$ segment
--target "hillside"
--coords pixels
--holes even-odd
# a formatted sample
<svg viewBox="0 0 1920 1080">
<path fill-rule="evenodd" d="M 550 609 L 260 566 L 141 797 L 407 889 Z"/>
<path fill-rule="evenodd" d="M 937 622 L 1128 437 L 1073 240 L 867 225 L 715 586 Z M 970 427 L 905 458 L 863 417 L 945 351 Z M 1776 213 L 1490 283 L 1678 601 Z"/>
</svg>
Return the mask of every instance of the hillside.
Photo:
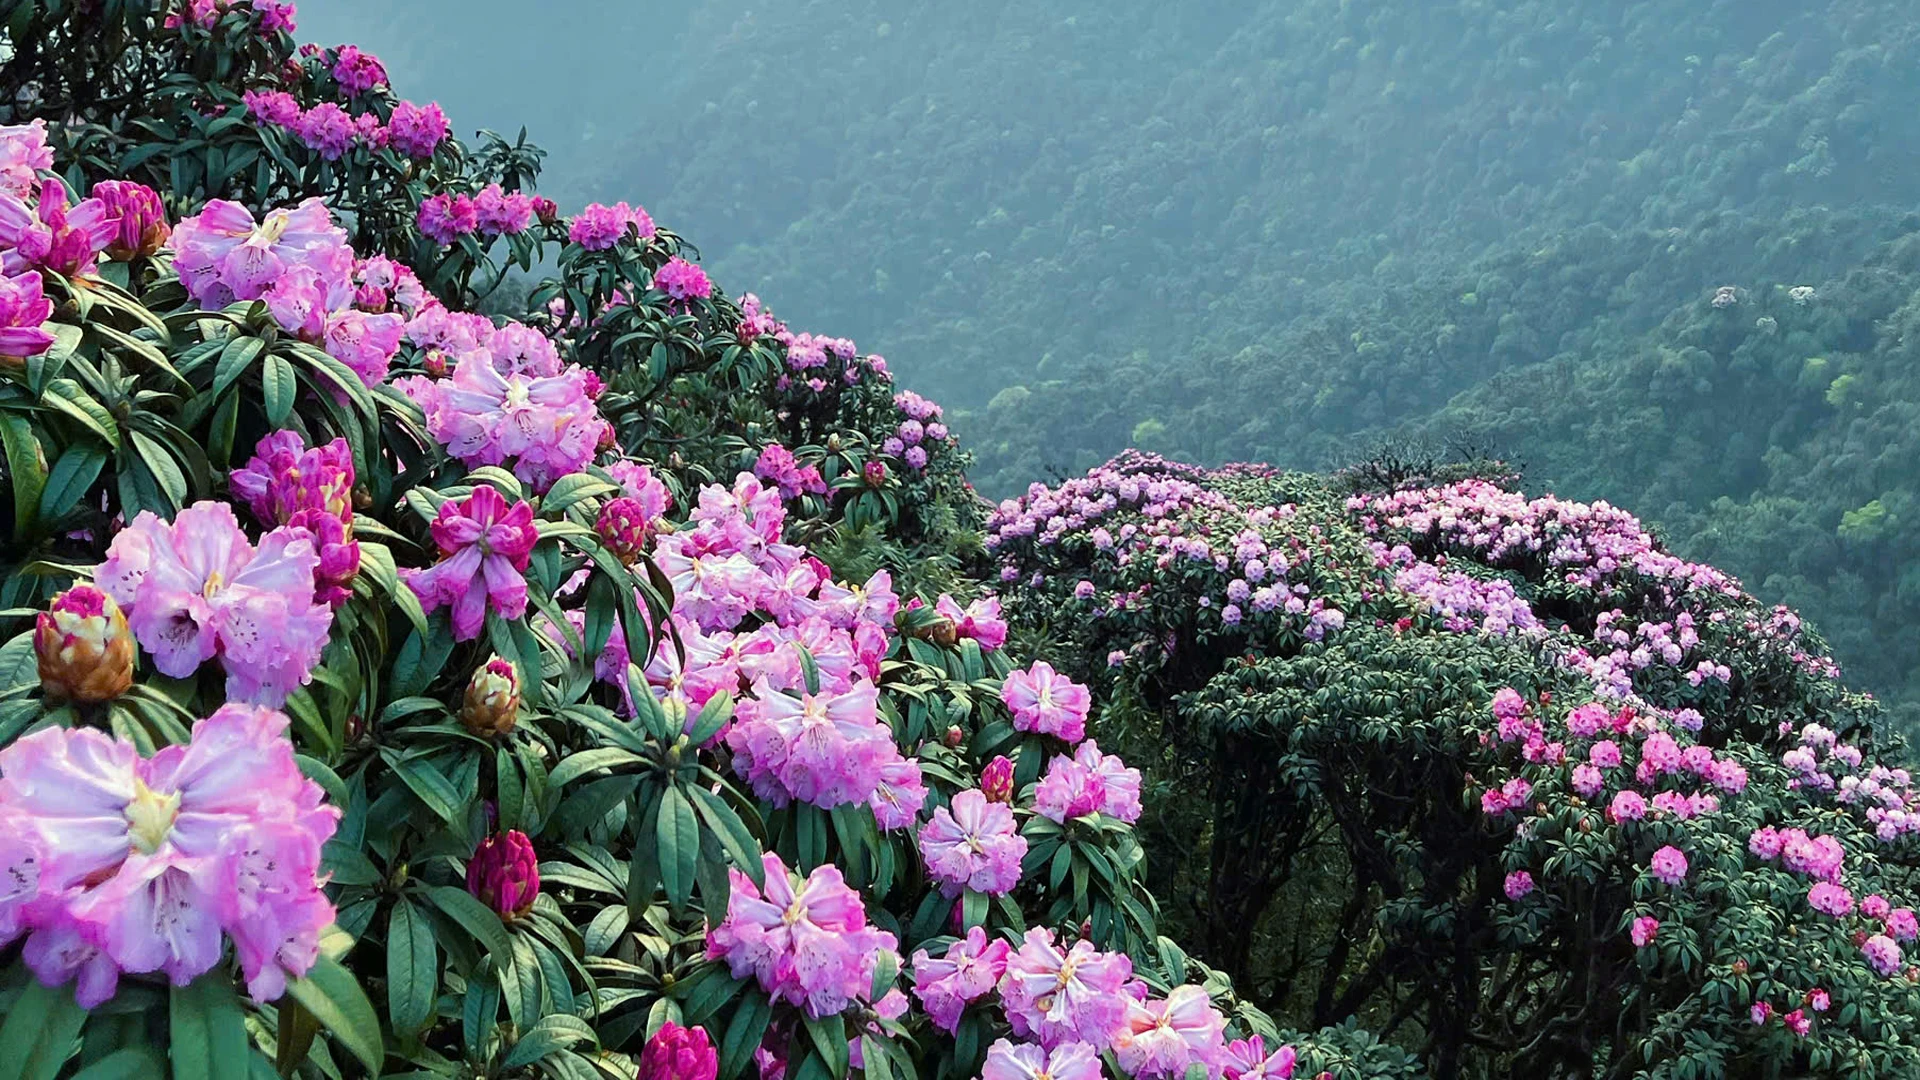
<svg viewBox="0 0 1920 1080">
<path fill-rule="evenodd" d="M 604 170 L 700 226 L 709 259 L 724 271 L 751 271 L 786 309 L 885 342 L 904 378 L 948 402 L 978 458 L 975 483 L 996 496 L 1093 465 L 1128 444 L 1214 463 L 1247 458 L 1315 468 L 1355 460 L 1383 440 L 1466 441 L 1526 464 L 1532 485 L 1641 508 L 1685 553 L 1722 562 L 1767 596 L 1807 610 L 1865 684 L 1906 702 L 1915 698 L 1913 550 L 1900 523 L 1916 461 L 1902 424 L 1916 404 L 1905 378 L 1898 311 L 1916 291 L 1902 239 L 1916 230 L 1920 22 L 1905 4 L 1677 3 L 1375 3 L 990 5 L 984 9 L 866 4 L 707 5 L 687 28 L 686 81 L 667 116 L 636 130 Z M 1739 307 L 1711 307 L 1720 287 L 1734 286 Z"/>
</svg>

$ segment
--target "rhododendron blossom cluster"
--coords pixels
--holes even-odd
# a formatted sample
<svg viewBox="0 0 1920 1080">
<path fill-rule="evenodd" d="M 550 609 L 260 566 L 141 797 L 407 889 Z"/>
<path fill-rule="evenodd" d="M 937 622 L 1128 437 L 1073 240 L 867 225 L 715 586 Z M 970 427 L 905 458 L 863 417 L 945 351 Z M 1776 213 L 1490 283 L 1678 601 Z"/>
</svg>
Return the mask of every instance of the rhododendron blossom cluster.
<svg viewBox="0 0 1920 1080">
<path fill-rule="evenodd" d="M 121 973 L 162 972 L 179 987 L 218 965 L 229 936 L 256 1002 L 277 999 L 290 975 L 303 975 L 316 959 L 320 932 L 334 920 L 319 877 L 321 847 L 333 833 L 339 812 L 322 804 L 321 790 L 301 775 L 285 733 L 289 721 L 277 711 L 230 704 L 194 726 L 192 741 L 143 759 L 133 745 L 90 729 L 44 728 L 0 751 L 0 867 L 0 943 L 28 934 L 24 958 L 37 977 L 52 986 L 77 981 L 76 997 L 88 1009 L 113 997 Z"/>
<path fill-rule="evenodd" d="M 726 920 L 707 931 L 707 955 L 726 962 L 735 978 L 755 977 L 762 989 L 775 999 L 802 1008 L 809 1017 L 819 1018 L 843 1012 L 852 1002 L 869 1002 L 874 970 L 882 953 L 894 953 L 897 947 L 894 936 L 868 925 L 860 896 L 846 885 L 838 868 L 825 864 L 803 878 L 791 874 L 777 855 L 767 852 L 763 857 L 765 890 L 738 869 L 729 869 L 732 887 Z"/>
<path fill-rule="evenodd" d="M 229 505 L 203 501 L 185 509 L 169 524 L 144 510 L 111 542 L 107 560 L 95 570 L 96 581 L 125 610 L 135 635 L 160 672 L 179 678 L 192 676 L 203 663 L 217 657 L 226 674 L 229 699 L 278 707 L 295 688 L 307 683 L 325 645 L 333 618 L 329 606 L 316 600 L 315 574 L 322 562 L 309 530 L 285 525 L 265 534 L 257 547 L 248 540 Z"/>
</svg>

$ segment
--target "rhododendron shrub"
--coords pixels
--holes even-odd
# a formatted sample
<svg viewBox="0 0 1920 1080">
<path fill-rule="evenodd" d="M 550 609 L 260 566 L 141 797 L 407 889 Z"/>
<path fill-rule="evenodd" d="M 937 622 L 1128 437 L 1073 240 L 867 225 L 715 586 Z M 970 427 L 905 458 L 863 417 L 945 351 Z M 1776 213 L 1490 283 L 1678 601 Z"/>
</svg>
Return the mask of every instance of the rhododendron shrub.
<svg viewBox="0 0 1920 1080">
<path fill-rule="evenodd" d="M 1204 850 L 1156 871 L 1161 893 L 1200 899 L 1168 916 L 1274 1016 L 1316 1028 L 1391 1008 L 1418 1025 L 1384 1032 L 1440 1071 L 1688 1075 L 1753 1065 L 1851 1076 L 1916 1068 L 1908 915 L 1920 886 L 1904 848 L 1915 797 L 1894 749 L 1875 744 L 1873 703 L 1846 692 L 1818 640 L 1788 612 L 1759 605 L 1725 574 L 1669 556 L 1631 516 L 1611 507 L 1520 496 L 1485 478 L 1380 491 L 1241 465 L 1205 471 L 1130 454 L 1089 475 L 1003 504 L 989 523 L 990 564 L 1014 628 L 1046 626 L 1065 673 L 1092 686 L 1100 745 L 1137 749 L 1148 780 L 1208 792 L 1208 801 L 1144 805 L 1148 850 L 1200 834 Z M 1098 804 L 1099 749 L 1052 762 L 1035 798 L 1050 817 Z"/>
<path fill-rule="evenodd" d="M 1072 1026 L 1087 1064 L 1124 1051 L 1144 1075 L 1227 1068 L 1230 1040 L 1311 1054 L 1160 934 L 1132 821 L 1141 813 L 1139 772 L 1089 740 L 1086 684 L 1061 676 L 1024 691 L 999 607 L 958 566 L 978 514 L 944 417 L 846 339 L 789 331 L 750 295 L 736 301 L 638 204 L 562 209 L 531 192 L 541 153 L 523 140 L 460 145 L 440 109 L 396 96 L 405 79 L 360 48 L 295 46 L 293 6 L 266 0 L 191 0 L 150 6 L 32 5 L 4 24 L 0 205 L 0 564 L 15 631 L 0 652 L 0 1057 L 66 1076 L 91 1068 L 278 1071 L 304 1076 L 445 1072 L 627 1077 L 660 1066 L 662 1040 L 702 1076 L 981 1075 L 994 1045 L 1024 1061 Z M 523 305 L 496 286 L 539 265 L 552 270 Z M 1046 970 L 1074 985 L 1070 1006 L 1040 992 Z"/>
</svg>

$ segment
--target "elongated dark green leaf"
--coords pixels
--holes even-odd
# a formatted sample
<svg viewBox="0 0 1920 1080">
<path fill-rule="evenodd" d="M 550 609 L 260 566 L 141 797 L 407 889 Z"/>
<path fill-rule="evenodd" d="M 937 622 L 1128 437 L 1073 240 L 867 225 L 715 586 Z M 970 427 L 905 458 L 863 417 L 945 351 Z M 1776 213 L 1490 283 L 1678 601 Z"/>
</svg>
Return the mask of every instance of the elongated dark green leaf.
<svg viewBox="0 0 1920 1080">
<path fill-rule="evenodd" d="M 262 374 L 263 403 L 269 423 L 276 427 L 282 426 L 292 411 L 296 395 L 297 385 L 295 374 L 291 365 L 285 358 L 275 353 L 269 353 Z"/>
<path fill-rule="evenodd" d="M 410 1034 L 424 1028 L 431 1017 L 439 986 L 437 950 L 430 923 L 408 900 L 403 898 L 395 902 L 389 918 L 387 946 L 388 1014 L 396 1033 Z"/>
<path fill-rule="evenodd" d="M 54 379 L 49 383 L 42 402 L 77 420 L 102 438 L 112 449 L 119 449 L 121 439 L 118 425 L 109 411 L 71 379 Z"/>
<path fill-rule="evenodd" d="M 541 514 L 557 516 L 583 499 L 610 494 L 618 490 L 616 485 L 584 473 L 575 473 L 559 478 L 540 500 Z"/>
<path fill-rule="evenodd" d="M 687 798 L 678 785 L 670 785 L 666 789 L 660 808 L 656 832 L 661 880 L 671 905 L 677 910 L 683 908 L 691 896 L 695 878 L 696 862 L 699 857 L 699 828 L 695 813 Z"/>
<path fill-rule="evenodd" d="M 176 511 L 187 503 L 188 487 L 186 477 L 171 453 L 161 442 L 137 430 L 128 431 L 133 448 L 155 479 L 161 490 Z"/>
<path fill-rule="evenodd" d="M 216 366 L 212 392 L 216 397 L 224 393 L 253 363 L 265 346 L 264 340 L 252 337 L 241 337 L 233 340 L 226 345 Z"/>
<path fill-rule="evenodd" d="M 557 788 L 585 776 L 597 769 L 639 764 L 645 761 L 637 755 L 617 747 L 603 747 L 595 749 L 577 752 L 562 759 L 549 775 L 549 786 Z"/>
<path fill-rule="evenodd" d="M 22 415 L 10 413 L 0 416 L 0 440 L 3 440 L 7 467 L 14 494 L 15 534 L 24 537 L 33 531 L 39 511 L 41 497 L 47 478 L 42 451 L 29 421 Z"/>
<path fill-rule="evenodd" d="M 169 1057 L 175 1076 L 205 1077 L 209 1080 L 243 1080 L 248 1076 L 251 1051 L 242 1011 L 224 970 L 217 970 L 199 978 L 186 987 L 175 987 L 170 994 L 170 1034 Z"/>
<path fill-rule="evenodd" d="M 722 1040 L 718 1075 L 723 1080 L 734 1080 L 747 1068 L 763 1039 L 772 1015 L 771 1002 L 757 990 L 750 990 L 735 1010 Z"/>
<path fill-rule="evenodd" d="M 531 1065 L 554 1052 L 584 1042 L 599 1044 L 592 1028 L 578 1018 L 563 1014 L 554 1014 L 543 1017 L 523 1034 L 503 1063 L 506 1068 L 513 1069 Z"/>
<path fill-rule="evenodd" d="M 94 445 L 76 444 L 67 449 L 50 469 L 40 495 L 38 515 L 41 520 L 52 523 L 75 508 L 97 479 L 107 460 L 107 455 Z"/>
<path fill-rule="evenodd" d="M 424 760 L 406 758 L 390 750 L 383 750 L 382 756 L 412 791 L 438 816 L 450 824 L 459 816 L 461 801 L 457 790 L 449 780 Z"/>
<path fill-rule="evenodd" d="M 764 869 L 760 844 L 734 810 L 718 795 L 699 787 L 689 787 L 689 791 L 695 808 L 706 827 L 716 838 L 737 869 L 749 876 L 757 886 L 764 886 Z"/>
<path fill-rule="evenodd" d="M 463 889 L 450 886 L 437 886 L 429 889 L 428 894 L 436 908 L 459 924 L 483 944 L 494 958 L 497 969 L 502 969 L 511 962 L 512 954 L 511 936 L 496 913 Z"/>
<path fill-rule="evenodd" d="M 148 1080 L 161 1074 L 166 1064 L 156 1049 L 144 1046 L 123 1046 L 73 1074 L 70 1080 Z"/>
<path fill-rule="evenodd" d="M 543 1015 L 542 971 L 533 942 L 524 934 L 514 934 L 511 942 L 512 960 L 502 975 L 502 994 L 513 1022 L 525 1031 Z"/>
<path fill-rule="evenodd" d="M 71 987 L 49 987 L 30 979 L 7 1013 L 4 1025 L 0 1025 L 0 1080 L 52 1080 L 78 1047 L 78 1035 L 88 1013 L 75 1002 Z"/>
<path fill-rule="evenodd" d="M 337 961 L 323 955 L 304 976 L 291 982 L 287 992 L 318 1019 L 324 1028 L 375 1075 L 379 1074 L 385 1053 L 378 1017 L 355 977 Z"/>
</svg>

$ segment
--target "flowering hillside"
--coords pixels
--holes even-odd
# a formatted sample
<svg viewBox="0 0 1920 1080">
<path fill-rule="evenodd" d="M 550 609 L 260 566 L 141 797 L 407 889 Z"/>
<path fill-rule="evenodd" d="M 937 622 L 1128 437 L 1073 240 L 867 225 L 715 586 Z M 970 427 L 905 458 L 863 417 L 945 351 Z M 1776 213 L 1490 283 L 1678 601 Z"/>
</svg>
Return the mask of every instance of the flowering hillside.
<svg viewBox="0 0 1920 1080">
<path fill-rule="evenodd" d="M 535 194 L 539 148 L 485 133 L 469 146 L 437 106 L 399 98 L 381 61 L 353 46 L 295 46 L 293 5 L 267 0 L 41 2 L 3 7 L 7 125 L 0 127 L 0 576 L 14 631 L 0 646 L 0 1080 L 130 1077 L 974 1078 L 1186 1080 L 1741 1071 L 1891 1076 L 1918 1068 L 1911 859 L 1919 798 L 1811 635 L 1713 570 L 1671 557 L 1621 511 L 1519 496 L 1486 479 L 1332 483 L 1247 467 L 1207 473 L 1137 456 L 995 510 L 976 501 L 939 405 L 895 385 L 884 360 L 841 338 L 790 329 L 751 293 L 731 301 L 673 231 L 631 203 L 563 208 Z"/>
</svg>

